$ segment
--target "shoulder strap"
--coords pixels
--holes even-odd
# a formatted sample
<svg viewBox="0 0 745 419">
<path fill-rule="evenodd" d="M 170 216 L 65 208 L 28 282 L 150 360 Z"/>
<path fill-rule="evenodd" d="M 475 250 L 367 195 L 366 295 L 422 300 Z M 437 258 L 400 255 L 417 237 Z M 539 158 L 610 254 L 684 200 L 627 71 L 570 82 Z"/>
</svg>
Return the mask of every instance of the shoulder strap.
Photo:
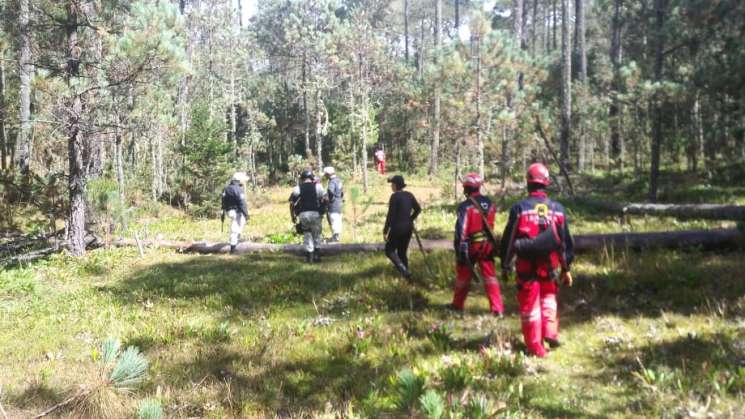
<svg viewBox="0 0 745 419">
<path fill-rule="evenodd" d="M 484 212 L 481 206 L 475 198 L 471 196 L 468 197 L 470 201 L 479 213 L 482 219 L 483 230 L 489 240 L 493 246 L 498 247 L 499 245 L 497 242 L 496 237 L 493 232 L 489 226 L 487 216 Z"/>
</svg>

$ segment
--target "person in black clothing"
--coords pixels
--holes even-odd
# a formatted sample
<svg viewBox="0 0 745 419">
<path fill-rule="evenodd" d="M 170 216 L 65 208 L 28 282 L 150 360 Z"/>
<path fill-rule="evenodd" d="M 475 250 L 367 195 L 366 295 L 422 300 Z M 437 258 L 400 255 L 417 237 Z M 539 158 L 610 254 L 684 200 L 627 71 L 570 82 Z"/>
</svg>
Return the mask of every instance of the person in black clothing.
<svg viewBox="0 0 745 419">
<path fill-rule="evenodd" d="M 413 222 L 421 212 L 421 208 L 414 195 L 407 191 L 402 191 L 406 185 L 402 176 L 396 175 L 388 179 L 393 192 L 389 201 L 389 207 L 386 219 L 383 233 L 386 244 L 385 249 L 386 256 L 391 260 L 397 270 L 409 281 L 412 275 L 409 270 L 408 263 L 407 251 L 414 227 Z"/>
<path fill-rule="evenodd" d="M 230 245 L 230 254 L 234 253 L 239 240 L 241 231 L 247 221 L 249 216 L 246 201 L 246 197 L 242 185 L 247 180 L 247 176 L 241 172 L 236 172 L 230 182 L 224 189 L 221 196 L 221 204 L 224 214 L 227 214 L 229 219 L 231 220 L 229 241 Z"/>
</svg>

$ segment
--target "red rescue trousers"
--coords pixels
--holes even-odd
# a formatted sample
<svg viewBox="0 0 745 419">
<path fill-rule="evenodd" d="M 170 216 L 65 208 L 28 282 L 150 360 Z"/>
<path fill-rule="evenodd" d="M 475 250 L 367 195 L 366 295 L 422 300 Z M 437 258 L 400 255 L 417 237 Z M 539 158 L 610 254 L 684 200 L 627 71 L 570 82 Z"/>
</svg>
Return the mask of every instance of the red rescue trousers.
<svg viewBox="0 0 745 419">
<path fill-rule="evenodd" d="M 381 175 L 385 174 L 385 160 L 378 160 L 376 163 L 376 169 Z"/>
<path fill-rule="evenodd" d="M 474 264 L 474 270 L 477 265 L 480 269 L 486 294 L 490 304 L 490 309 L 492 313 L 503 313 L 504 309 L 494 263 L 493 259 L 487 256 L 491 253 L 491 245 L 487 244 L 482 246 L 480 243 L 473 243 L 469 252 L 469 257 Z M 471 268 L 464 264 L 456 263 L 456 278 L 454 294 L 452 306 L 457 309 L 462 310 L 469 291 L 471 280 L 473 276 Z"/>
<path fill-rule="evenodd" d="M 558 340 L 558 330 L 559 326 L 557 304 L 557 296 L 558 288 L 556 280 L 544 279 L 535 279 L 527 280 L 517 279 L 518 291 L 517 295 L 524 339 L 529 354 L 540 357 L 544 357 L 546 353 L 543 342 L 544 339 L 553 339 Z"/>
</svg>

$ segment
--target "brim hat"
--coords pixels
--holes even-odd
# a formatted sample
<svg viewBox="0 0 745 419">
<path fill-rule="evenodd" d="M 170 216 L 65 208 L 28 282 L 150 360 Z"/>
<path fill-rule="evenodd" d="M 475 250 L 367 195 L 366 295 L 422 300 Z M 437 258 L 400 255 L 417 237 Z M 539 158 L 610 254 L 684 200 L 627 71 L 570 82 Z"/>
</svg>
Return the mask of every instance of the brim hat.
<svg viewBox="0 0 745 419">
<path fill-rule="evenodd" d="M 399 175 L 395 175 L 388 178 L 387 182 L 396 185 L 399 189 L 407 186 L 405 183 L 403 176 Z"/>
</svg>

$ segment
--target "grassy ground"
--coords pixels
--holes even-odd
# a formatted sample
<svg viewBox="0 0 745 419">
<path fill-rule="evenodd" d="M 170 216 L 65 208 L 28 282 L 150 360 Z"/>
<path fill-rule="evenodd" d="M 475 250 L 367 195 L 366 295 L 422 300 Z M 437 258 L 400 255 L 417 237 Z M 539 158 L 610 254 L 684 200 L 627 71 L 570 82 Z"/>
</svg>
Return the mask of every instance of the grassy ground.
<svg viewBox="0 0 745 419">
<path fill-rule="evenodd" d="M 142 259 L 134 249 L 96 250 L 79 261 L 60 254 L 42 262 L 0 271 L 0 401 L 10 417 L 29 417 L 61 401 L 95 377 L 99 344 L 111 335 L 140 348 L 150 361 L 148 381 L 108 416 L 132 417 L 140 400 L 153 397 L 161 400 L 167 417 L 436 417 L 439 409 L 448 417 L 743 417 L 745 397 L 745 284 L 742 280 L 742 252 L 710 253 L 700 251 L 631 253 L 606 249 L 579 258 L 575 268 L 576 286 L 561 291 L 560 308 L 563 346 L 544 359 L 523 358 L 514 284 L 502 284 L 508 316 L 503 321 L 490 317 L 484 294 L 475 283 L 463 317 L 441 308 L 451 299 L 452 255 L 444 251 L 428 257 L 436 275 L 426 276 L 422 256 L 413 251 L 413 270 L 428 287 L 410 287 L 400 280 L 382 255 L 349 255 L 306 266 L 299 258 L 283 255 L 197 256 L 147 249 Z M 448 236 L 453 219 L 439 186 L 412 181 L 412 190 L 429 206 L 419 227 L 430 236 Z M 214 231 L 215 221 L 198 221 L 173 212 L 167 217 L 142 221 L 151 234 L 186 239 Z M 379 238 L 386 194 L 382 179 L 374 180 L 374 202 L 360 220 L 356 239 L 363 241 Z M 256 211 L 249 230 L 256 236 L 272 231 L 273 220 L 289 219 L 283 202 Z M 617 231 L 616 221 L 579 208 L 573 215 L 577 231 Z M 656 220 L 641 220 L 631 228 L 667 229 Z M 271 196 L 284 202 L 285 192 L 277 190 Z"/>
</svg>

